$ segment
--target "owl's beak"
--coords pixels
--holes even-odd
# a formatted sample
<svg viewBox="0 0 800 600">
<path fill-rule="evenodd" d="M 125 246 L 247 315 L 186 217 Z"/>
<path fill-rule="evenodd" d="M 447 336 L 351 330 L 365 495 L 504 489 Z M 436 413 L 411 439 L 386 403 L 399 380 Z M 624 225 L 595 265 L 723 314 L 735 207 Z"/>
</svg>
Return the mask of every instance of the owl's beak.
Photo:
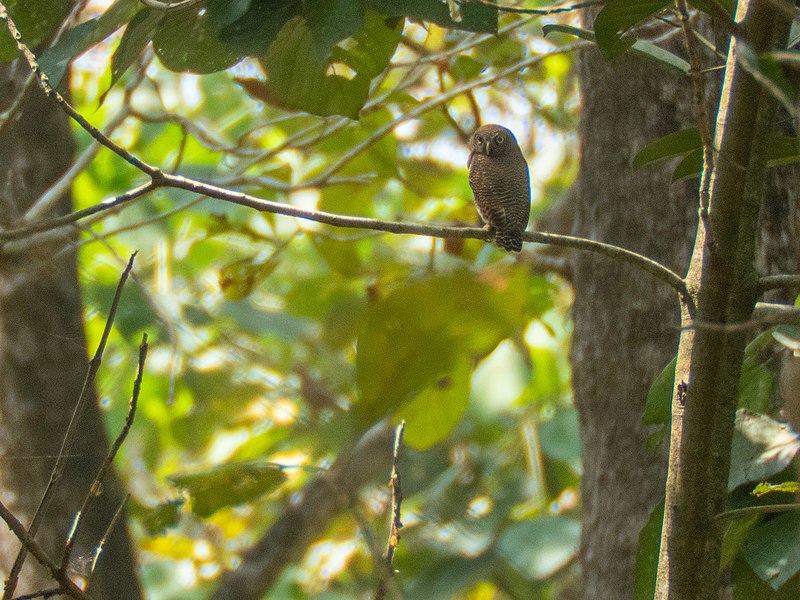
<svg viewBox="0 0 800 600">
<path fill-rule="evenodd" d="M 491 141 L 487 140 L 486 139 L 485 146 L 485 153 L 487 156 L 491 156 L 492 152 L 492 148 Z"/>
</svg>

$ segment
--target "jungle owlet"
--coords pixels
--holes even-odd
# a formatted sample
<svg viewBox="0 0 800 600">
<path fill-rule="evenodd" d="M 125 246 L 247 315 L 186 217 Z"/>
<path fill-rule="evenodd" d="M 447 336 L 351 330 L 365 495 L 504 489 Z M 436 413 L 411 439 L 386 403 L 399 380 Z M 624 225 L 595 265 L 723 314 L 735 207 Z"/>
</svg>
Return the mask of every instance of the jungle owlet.
<svg viewBox="0 0 800 600">
<path fill-rule="evenodd" d="M 504 127 L 494 124 L 487 124 L 477 129 L 472 136 L 470 142 L 470 153 L 468 161 L 469 181 L 479 213 L 495 243 L 505 250 L 519 252 L 522 247 L 522 234 L 528 223 L 530 212 L 530 190 L 528 165 L 511 131 Z"/>
</svg>

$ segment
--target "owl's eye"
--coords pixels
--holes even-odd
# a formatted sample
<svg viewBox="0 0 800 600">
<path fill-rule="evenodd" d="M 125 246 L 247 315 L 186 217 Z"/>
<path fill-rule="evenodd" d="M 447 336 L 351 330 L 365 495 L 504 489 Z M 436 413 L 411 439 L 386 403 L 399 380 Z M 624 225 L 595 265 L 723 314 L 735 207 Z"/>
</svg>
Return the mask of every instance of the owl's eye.
<svg viewBox="0 0 800 600">
<path fill-rule="evenodd" d="M 478 135 L 474 137 L 477 144 L 481 144 L 483 143 L 483 139 L 482 136 Z"/>
<path fill-rule="evenodd" d="M 504 143 L 505 139 L 505 138 L 502 134 L 495 136 L 495 141 L 499 144 L 500 144 Z"/>
</svg>

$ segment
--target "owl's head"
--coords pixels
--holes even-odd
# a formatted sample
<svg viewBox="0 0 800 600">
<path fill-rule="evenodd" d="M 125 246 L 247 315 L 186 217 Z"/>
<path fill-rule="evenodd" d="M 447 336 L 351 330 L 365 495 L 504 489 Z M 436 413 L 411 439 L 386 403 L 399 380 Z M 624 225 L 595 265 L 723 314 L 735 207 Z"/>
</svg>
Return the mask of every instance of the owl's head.
<svg viewBox="0 0 800 600">
<path fill-rule="evenodd" d="M 483 154 L 489 156 L 501 156 L 517 147 L 517 142 L 512 132 L 508 129 L 502 126 L 495 124 L 488 124 L 478 128 L 473 134 L 470 140 L 470 149 L 472 154 Z"/>
</svg>

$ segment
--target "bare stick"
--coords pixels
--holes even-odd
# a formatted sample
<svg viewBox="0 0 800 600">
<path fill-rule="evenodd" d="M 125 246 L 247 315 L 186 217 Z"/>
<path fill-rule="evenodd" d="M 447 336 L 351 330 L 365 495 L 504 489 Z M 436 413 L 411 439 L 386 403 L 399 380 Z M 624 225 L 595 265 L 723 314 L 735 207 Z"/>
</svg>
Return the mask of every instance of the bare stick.
<svg viewBox="0 0 800 600">
<path fill-rule="evenodd" d="M 386 549 L 384 555 L 385 566 L 375 596 L 375 600 L 382 600 L 386 597 L 387 585 L 387 579 L 393 576 L 392 566 L 394 555 L 400 539 L 400 530 L 403 526 L 401 516 L 402 493 L 398 463 L 402 446 L 402 441 L 406 420 L 402 420 L 395 430 L 392 459 L 392 467 L 389 485 L 391 490 L 392 499 L 391 504 L 391 515 L 389 535 Z"/>
<path fill-rule="evenodd" d="M 698 125 L 701 137 L 703 152 L 703 166 L 699 196 L 700 200 L 700 216 L 704 219 L 708 216 L 710 185 L 714 159 L 712 139 L 712 128 L 705 93 L 705 84 L 701 62 L 694 33 L 690 24 L 688 10 L 685 0 L 676 0 L 676 7 L 684 34 L 686 47 L 690 65 L 690 75 L 692 84 L 693 96 Z"/>
<path fill-rule="evenodd" d="M 61 593 L 79 600 L 91 600 L 91 596 L 77 587 L 56 564 L 28 531 L 25 527 L 4 504 L 0 501 L 0 517 L 9 527 L 27 550 L 36 558 L 38 562 L 48 570 L 53 578 L 60 584 Z M 8 593 L 8 586 L 5 593 Z"/>
<path fill-rule="evenodd" d="M 93 387 L 95 376 L 101 364 L 103 355 L 119 303 L 123 287 L 132 269 L 136 252 L 131 257 L 125 270 L 120 278 L 104 329 L 97 349 L 90 362 L 80 395 L 77 401 L 48 483 L 28 529 L 29 535 L 33 538 L 36 534 L 54 493 L 58 482 L 64 474 L 67 458 L 71 454 L 77 433 L 81 414 Z M 3 599 L 7 600 L 12 597 L 27 553 L 27 546 L 23 545 L 17 557 L 7 580 Z M 3 5 L 0 4 L 0 13 Z"/>
<path fill-rule="evenodd" d="M 46 95 L 51 98 L 74 120 L 95 139 L 113 152 L 117 154 L 127 162 L 148 175 L 156 174 L 160 170 L 148 164 L 113 142 L 102 132 L 91 124 L 80 114 L 50 85 L 48 77 L 41 68 L 35 56 L 28 46 L 22 40 L 22 36 L 15 23 L 10 17 L 4 4 L 0 1 L 0 20 L 4 21 L 17 46 L 22 53 L 39 82 Z"/>
<path fill-rule="evenodd" d="M 42 231 L 69 224 L 89 215 L 114 208 L 158 187 L 174 187 L 255 209 L 259 211 L 305 219 L 338 227 L 366 229 L 398 234 L 409 234 L 436 237 L 455 237 L 487 240 L 487 231 L 481 228 L 398 222 L 365 217 L 358 217 L 302 208 L 287 204 L 263 199 L 251 195 L 183 177 L 160 172 L 151 182 L 115 198 L 68 215 L 22 228 L 0 232 L 0 242 L 23 238 L 35 231 Z M 523 241 L 559 246 L 594 252 L 627 262 L 647 272 L 668 284 L 681 294 L 685 292 L 683 279 L 672 270 L 658 262 L 633 251 L 610 244 L 572 236 L 542 232 L 527 232 L 523 234 Z"/>
<path fill-rule="evenodd" d="M 152 181 L 127 191 L 115 197 L 110 198 L 87 208 L 54 218 L 40 220 L 25 226 L 0 232 L 0 243 L 24 238 L 40 232 L 46 232 L 75 223 L 75 222 L 98 213 L 105 212 L 117 209 L 121 206 L 158 188 Z"/>
<path fill-rule="evenodd" d="M 130 494 L 127 494 L 116 511 L 103 536 L 100 540 L 95 549 L 89 572 L 89 580 L 94 573 L 94 572 L 107 540 L 111 533 L 115 528 L 124 513 L 124 509 L 130 498 Z"/>
<path fill-rule="evenodd" d="M 102 203 L 71 214 L 0 233 L 0 242 L 23 238 L 40 231 L 48 231 L 57 227 L 70 224 L 84 217 L 117 207 L 159 187 L 173 187 L 187 190 L 272 213 L 298 217 L 336 226 L 378 230 L 393 233 L 406 233 L 439 237 L 458 237 L 486 239 L 486 231 L 474 228 L 460 228 L 401 223 L 341 215 L 297 208 L 293 206 L 265 200 L 180 176 L 167 174 L 139 159 L 113 142 L 84 118 L 49 86 L 46 75 L 40 72 L 34 55 L 22 41 L 19 32 L 7 13 L 4 5 L 0 2 L 0 20 L 5 20 L 9 29 L 33 70 L 39 73 L 40 83 L 48 95 L 52 96 L 65 111 L 100 143 L 149 176 L 151 182 Z M 529 57 L 499 72 L 490 74 L 469 84 L 460 86 L 427 101 L 374 132 L 366 139 L 352 148 L 315 178 L 297 187 L 316 187 L 325 183 L 348 162 L 397 126 L 478 87 L 488 85 L 523 68 L 539 62 L 548 55 L 543 54 Z M 530 232 L 523 237 L 526 241 L 570 247 L 597 252 L 635 264 L 670 285 L 682 295 L 685 290 L 682 278 L 663 265 L 635 252 L 596 241 L 554 234 Z M 560 52 L 583 47 L 582 42 L 562 48 Z"/>
<path fill-rule="evenodd" d="M 606 0 L 589 0 L 585 2 L 578 3 L 571 5 L 559 6 L 555 6 L 548 8 L 527 8 L 515 7 L 502 4 L 489 0 L 479 0 L 480 3 L 495 8 L 501 12 L 542 16 L 570 12 L 593 6 L 604 4 Z"/>
<path fill-rule="evenodd" d="M 768 290 L 786 288 L 800 288 L 800 275 L 796 274 L 781 274 L 777 275 L 764 276 L 759 279 L 758 290 L 762 293 Z"/>
<path fill-rule="evenodd" d="M 163 173 L 160 169 L 151 166 L 117 145 L 80 115 L 59 95 L 50 87 L 44 74 L 39 72 L 40 82 L 44 90 L 77 122 L 96 139 L 132 165 L 151 177 L 151 182 L 108 201 L 63 217 L 0 233 L 0 242 L 21 238 L 37 231 L 44 231 L 73 222 L 85 216 L 110 209 L 159 187 L 174 187 L 188 190 L 269 212 L 304 218 L 337 226 L 373 229 L 395 233 L 408 233 L 438 237 L 469 237 L 486 240 L 486 232 L 475 229 L 415 225 L 331 214 L 320 211 L 303 210 L 295 207 L 254 197 L 183 177 Z M 301 187 L 316 187 L 325 183 L 346 164 L 397 126 L 478 87 L 488 85 L 523 68 L 539 62 L 548 55 L 543 54 L 529 57 L 507 68 L 441 94 L 425 102 L 372 133 L 367 139 L 353 147 L 314 179 L 304 183 Z M 527 241 L 571 247 L 598 252 L 621 259 L 636 265 L 669 284 L 680 293 L 684 293 L 683 279 L 663 265 L 631 251 L 591 240 L 553 234 L 529 233 L 524 237 Z M 38 65 L 34 55 L 22 41 L 20 34 L 6 12 L 4 5 L 0 2 L 0 19 L 5 20 L 9 29 L 33 70 L 37 73 Z M 583 47 L 582 42 L 561 48 L 559 53 Z"/>
<path fill-rule="evenodd" d="M 73 550 L 77 534 L 83 518 L 102 486 L 102 482 L 112 463 L 117 453 L 127 436 L 133 423 L 139 396 L 148 347 L 147 342 L 147 334 L 145 333 L 140 344 L 137 375 L 134 381 L 128 412 L 122 429 L 111 446 L 92 483 L 84 499 L 82 506 L 76 514 L 67 537 L 61 564 L 61 569 L 66 569 Z"/>
<path fill-rule="evenodd" d="M 790 503 L 788 504 L 766 505 L 752 506 L 729 510 L 716 515 L 716 519 L 719 521 L 729 520 L 749 516 L 755 514 L 765 514 L 786 512 L 795 511 L 800 511 L 800 503 Z"/>
</svg>

